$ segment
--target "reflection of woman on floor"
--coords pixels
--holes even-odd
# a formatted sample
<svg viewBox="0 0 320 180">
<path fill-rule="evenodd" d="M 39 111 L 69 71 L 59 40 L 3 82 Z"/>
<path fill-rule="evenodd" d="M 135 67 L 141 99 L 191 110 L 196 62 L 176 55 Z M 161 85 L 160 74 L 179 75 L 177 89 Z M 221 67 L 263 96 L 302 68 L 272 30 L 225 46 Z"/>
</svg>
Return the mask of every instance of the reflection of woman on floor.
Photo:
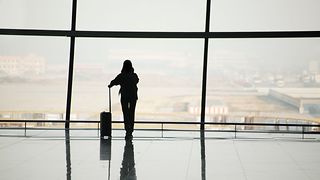
<svg viewBox="0 0 320 180">
<path fill-rule="evenodd" d="M 134 151 L 132 141 L 131 139 L 127 139 L 126 142 L 124 150 L 122 165 L 121 169 L 120 170 L 120 180 L 135 180 L 137 179 L 136 174 L 134 156 Z"/>
<path fill-rule="evenodd" d="M 111 82 L 108 87 L 110 88 L 115 85 L 120 85 L 121 102 L 122 109 L 124 118 L 124 121 L 126 133 L 126 138 L 132 138 L 132 134 L 134 129 L 134 124 L 135 112 L 136 102 L 138 98 L 137 95 L 137 84 L 139 81 L 139 79 L 136 73 L 134 73 L 134 69 L 130 60 L 125 60 L 120 74 L 113 80 Z"/>
</svg>

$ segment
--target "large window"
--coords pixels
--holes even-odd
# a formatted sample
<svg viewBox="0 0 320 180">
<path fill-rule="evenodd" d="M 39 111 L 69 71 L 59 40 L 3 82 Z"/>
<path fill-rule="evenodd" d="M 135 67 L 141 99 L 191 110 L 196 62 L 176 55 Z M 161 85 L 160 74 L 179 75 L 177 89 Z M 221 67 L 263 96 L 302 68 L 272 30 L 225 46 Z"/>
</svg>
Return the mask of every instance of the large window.
<svg viewBox="0 0 320 180">
<path fill-rule="evenodd" d="M 268 31 L 285 30 L 289 31 L 296 30 L 303 30 L 316 31 L 320 29 L 320 22 L 318 17 L 320 17 L 320 12 L 318 7 L 320 7 L 320 1 L 316 0 L 245 0 L 213 0 L 211 7 L 212 11 L 211 16 L 211 31 Z"/>
<path fill-rule="evenodd" d="M 123 61 L 127 59 L 131 60 L 136 72 L 140 78 L 138 94 L 139 98 L 136 111 L 136 119 L 150 121 L 159 120 L 168 121 L 185 120 L 194 121 L 199 118 L 199 114 L 194 114 L 190 111 L 190 107 L 199 106 L 201 97 L 201 83 L 203 40 L 163 39 L 92 39 L 82 38 L 77 41 L 73 96 L 72 113 L 80 119 L 98 119 L 99 113 L 103 110 L 108 108 L 108 90 L 107 86 L 112 79 L 121 71 Z M 112 91 L 113 120 L 123 120 L 118 93 L 120 87 L 114 87 Z"/>
<path fill-rule="evenodd" d="M 69 29 L 71 21 L 71 0 L 45 0 L 47 1 L 39 0 L 0 0 L 0 28 L 19 28 L 42 29 Z"/>
<path fill-rule="evenodd" d="M 64 119 L 65 112 L 66 96 L 67 75 L 69 48 L 69 38 L 56 37 L 16 36 L 0 36 L 0 44 L 1 48 L 0 53 L 0 117 L 2 119 Z"/>
<path fill-rule="evenodd" d="M 108 0 L 80 0 L 78 3 L 78 15 L 77 30 L 95 30 L 118 31 L 202 31 L 205 23 L 205 0 L 133 0 L 122 0 L 118 1 Z"/>
<path fill-rule="evenodd" d="M 206 120 L 209 122 L 262 122 L 277 123 L 282 122 L 295 123 L 299 121 L 311 119 L 320 115 L 320 55 L 319 51 L 320 45 L 320 39 L 249 39 L 211 40 L 208 63 L 207 109 L 207 116 Z"/>
</svg>

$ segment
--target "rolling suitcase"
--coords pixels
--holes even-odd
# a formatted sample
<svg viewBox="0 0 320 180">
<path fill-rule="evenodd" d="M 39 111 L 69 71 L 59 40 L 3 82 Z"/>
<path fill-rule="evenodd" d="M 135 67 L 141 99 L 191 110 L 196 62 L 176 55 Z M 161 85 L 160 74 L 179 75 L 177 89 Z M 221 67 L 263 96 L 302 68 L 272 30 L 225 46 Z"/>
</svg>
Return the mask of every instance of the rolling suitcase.
<svg viewBox="0 0 320 180">
<path fill-rule="evenodd" d="M 109 87 L 109 112 L 106 112 L 104 111 L 100 113 L 100 138 L 104 138 L 106 135 L 109 139 L 111 136 L 112 126 L 112 122 L 111 105 L 111 91 Z"/>
</svg>

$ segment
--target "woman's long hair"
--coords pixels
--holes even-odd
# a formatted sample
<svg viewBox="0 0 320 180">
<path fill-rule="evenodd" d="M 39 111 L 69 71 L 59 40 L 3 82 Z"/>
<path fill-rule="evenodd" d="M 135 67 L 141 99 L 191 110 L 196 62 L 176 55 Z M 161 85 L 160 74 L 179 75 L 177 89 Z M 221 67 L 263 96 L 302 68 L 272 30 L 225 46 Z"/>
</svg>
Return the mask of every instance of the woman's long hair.
<svg viewBox="0 0 320 180">
<path fill-rule="evenodd" d="M 132 64 L 130 60 L 126 60 L 123 62 L 123 66 L 121 72 L 122 73 L 133 73 L 134 71 L 134 67 L 133 69 Z"/>
</svg>

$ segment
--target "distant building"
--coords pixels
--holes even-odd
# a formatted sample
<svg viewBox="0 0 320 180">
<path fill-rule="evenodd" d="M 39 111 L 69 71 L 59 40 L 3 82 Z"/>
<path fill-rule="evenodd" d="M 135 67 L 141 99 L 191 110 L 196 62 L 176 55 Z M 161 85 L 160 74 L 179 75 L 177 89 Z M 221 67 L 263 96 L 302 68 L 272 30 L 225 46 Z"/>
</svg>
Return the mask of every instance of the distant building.
<svg viewBox="0 0 320 180">
<path fill-rule="evenodd" d="M 320 95 L 319 88 L 280 88 L 276 89 L 270 89 L 269 92 L 269 96 L 294 107 L 297 108 L 297 109 L 300 114 L 307 113 L 320 113 Z"/>
<path fill-rule="evenodd" d="M 206 114 L 209 115 L 215 116 L 216 115 L 227 115 L 229 113 L 229 109 L 227 105 L 221 101 L 219 100 L 208 100 L 206 104 Z M 189 108 L 189 113 L 198 115 L 199 114 L 201 113 L 201 107 L 198 105 L 196 105 L 192 106 L 192 104 Z"/>
<path fill-rule="evenodd" d="M 26 56 L 0 56 L 0 72 L 4 73 L 10 76 L 20 76 L 25 74 L 28 73 L 37 75 L 42 74 L 45 72 L 46 64 L 46 62 L 44 58 L 33 54 L 30 54 Z"/>
<path fill-rule="evenodd" d="M 309 64 L 309 72 L 312 73 L 318 73 L 319 71 L 319 65 L 318 61 L 310 61 Z"/>
</svg>

